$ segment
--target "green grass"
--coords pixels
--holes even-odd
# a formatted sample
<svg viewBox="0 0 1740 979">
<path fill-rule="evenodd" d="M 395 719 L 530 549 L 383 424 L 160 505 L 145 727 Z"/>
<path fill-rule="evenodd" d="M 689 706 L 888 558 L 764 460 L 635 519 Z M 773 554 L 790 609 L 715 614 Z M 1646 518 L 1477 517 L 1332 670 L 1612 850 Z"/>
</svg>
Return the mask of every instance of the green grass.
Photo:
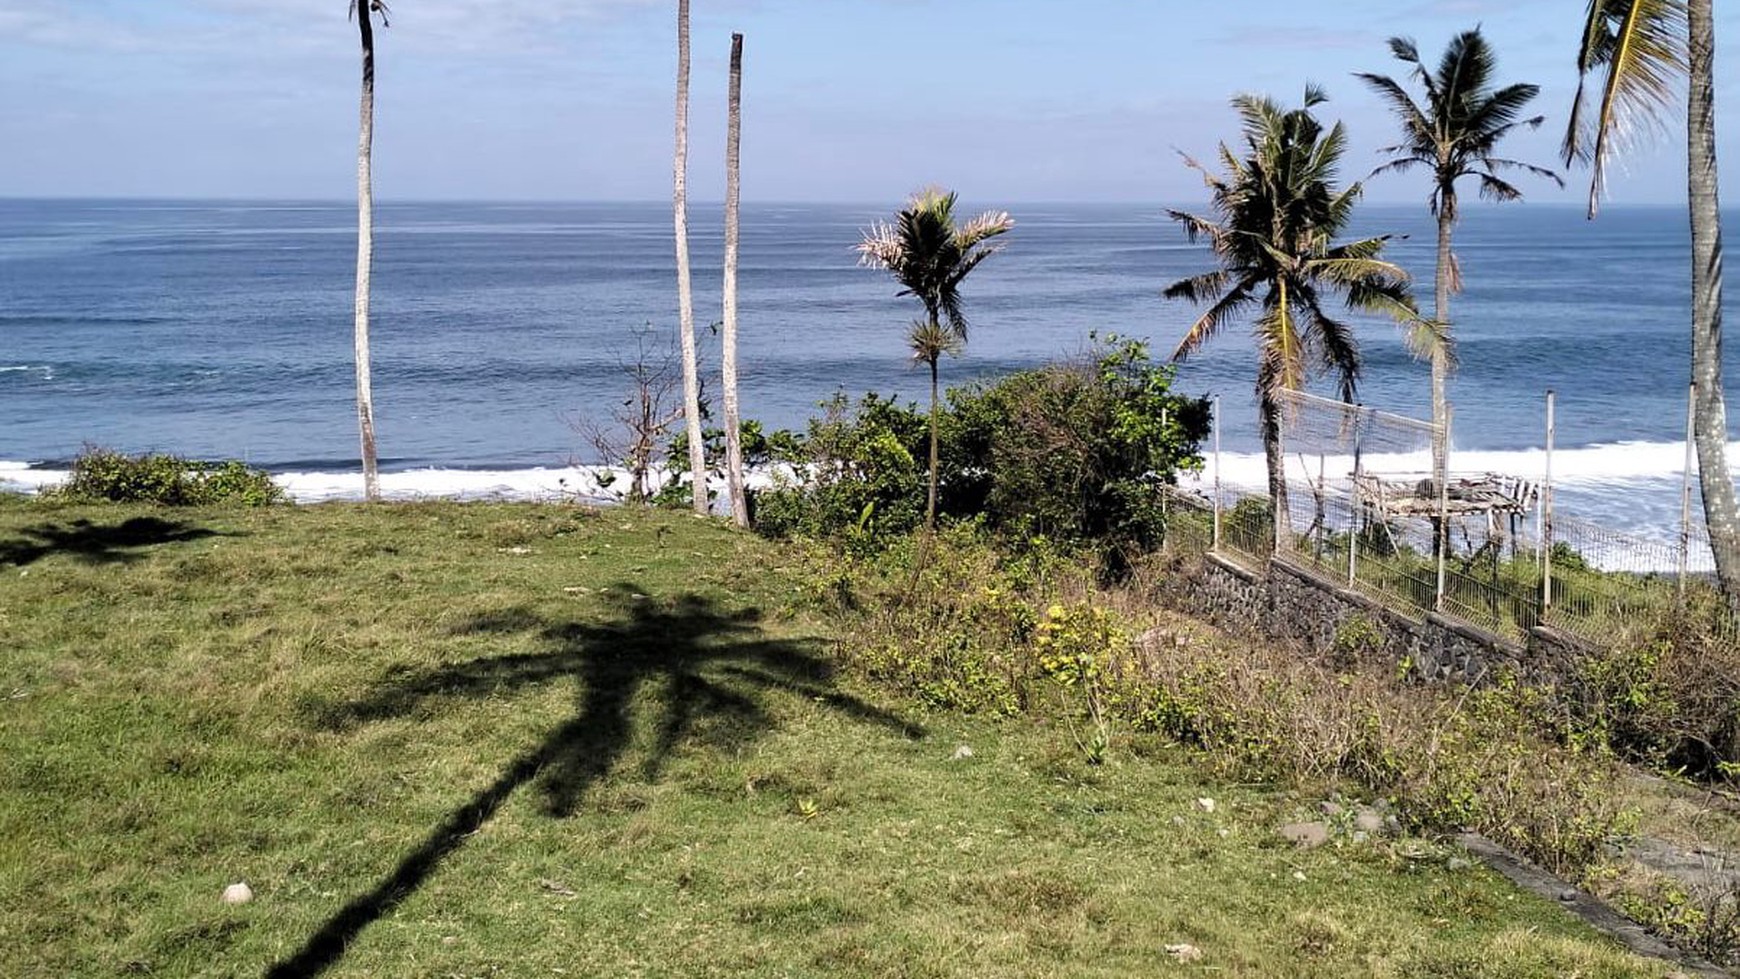
<svg viewBox="0 0 1740 979">
<path fill-rule="evenodd" d="M 809 587 L 797 559 L 775 546 L 687 516 L 513 505 L 437 504 L 180 511 L 2 502 L 0 506 L 0 967 L 5 976 L 1114 976 L 1201 973 L 1254 976 L 1661 976 L 1667 968 L 1625 956 L 1553 907 L 1415 844 L 1290 849 L 1273 828 L 1311 803 L 1265 787 L 1214 785 L 1181 749 L 1138 739 L 1091 769 L 1066 734 L 1043 723 L 928 714 L 833 670 L 828 625 L 801 613 Z M 238 879 L 253 886 L 254 902 L 226 907 L 219 893 Z M 1175 964 L 1165 945 L 1200 946 L 1200 963 Z"/>
</svg>

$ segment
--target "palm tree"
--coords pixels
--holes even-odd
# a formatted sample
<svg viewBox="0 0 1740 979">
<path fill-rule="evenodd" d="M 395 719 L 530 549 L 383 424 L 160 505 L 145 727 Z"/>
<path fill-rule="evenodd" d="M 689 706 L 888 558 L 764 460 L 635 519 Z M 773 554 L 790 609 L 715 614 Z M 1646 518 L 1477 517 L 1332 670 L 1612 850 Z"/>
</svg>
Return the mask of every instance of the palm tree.
<svg viewBox="0 0 1740 979">
<path fill-rule="evenodd" d="M 1523 193 L 1500 174 L 1505 171 L 1524 171 L 1564 184 L 1553 171 L 1494 155 L 1498 143 L 1520 127 L 1537 128 L 1545 117 L 1519 118 L 1524 107 L 1538 95 L 1538 85 L 1517 83 L 1494 91 L 1495 56 L 1478 28 L 1458 34 L 1448 45 L 1434 73 L 1423 63 L 1413 40 L 1396 36 L 1387 42 L 1396 59 L 1412 67 L 1410 74 L 1425 87 L 1426 100 L 1418 105 L 1403 86 L 1386 75 L 1356 73 L 1386 101 L 1402 124 L 1402 142 L 1379 151 L 1394 157 L 1371 175 L 1425 167 L 1433 177 L 1428 203 L 1438 225 L 1433 319 L 1444 342 L 1431 349 L 1433 421 L 1437 427 L 1433 443 L 1433 474 L 1439 480 L 1447 477 L 1447 378 L 1452 366 L 1450 295 L 1461 290 L 1460 266 L 1452 250 L 1452 234 L 1459 217 L 1458 180 L 1476 176 L 1481 198 L 1502 202 L 1520 200 Z"/>
<path fill-rule="evenodd" d="M 729 75 L 726 167 L 725 250 L 723 266 L 722 345 L 721 368 L 725 435 L 726 479 L 733 520 L 739 527 L 748 528 L 749 522 L 743 470 L 736 356 L 737 328 L 737 282 L 739 237 L 741 117 L 740 113 L 743 34 L 733 33 L 732 38 Z"/>
<path fill-rule="evenodd" d="M 1580 82 L 1564 144 L 1565 162 L 1587 161 L 1593 169 L 1588 214 L 1595 217 L 1609 159 L 1629 135 L 1669 110 L 1674 100 L 1674 79 L 1687 78 L 1688 198 L 1692 251 L 1691 378 L 1694 390 L 1692 421 L 1705 519 L 1711 540 L 1719 585 L 1730 607 L 1740 612 L 1740 508 L 1726 455 L 1728 437 L 1722 373 L 1722 252 L 1714 103 L 1715 38 L 1712 0 L 1590 0 L 1578 58 Z M 1592 117 L 1586 104 L 1583 80 L 1596 71 L 1604 72 L 1598 105 Z"/>
<path fill-rule="evenodd" d="M 888 270 L 903 288 L 897 295 L 915 295 L 924 306 L 925 317 L 912 323 L 908 339 L 915 360 L 928 365 L 930 374 L 930 441 L 926 530 L 934 530 L 938 488 L 939 446 L 939 360 L 943 354 L 956 352 L 966 343 L 968 326 L 960 293 L 961 283 L 978 265 L 1001 249 L 985 242 L 1009 231 L 1015 224 L 1007 212 L 989 211 L 963 225 L 956 225 L 953 210 L 958 196 L 932 187 L 914 194 L 892 223 L 879 222 L 863 233 L 858 249 L 861 265 Z"/>
<path fill-rule="evenodd" d="M 384 0 L 350 0 L 350 14 L 359 25 L 362 53 L 358 170 L 358 243 L 354 306 L 354 350 L 357 410 L 359 423 L 365 499 L 375 502 L 380 496 L 370 368 L 369 331 L 373 240 L 372 157 L 374 110 L 374 43 L 373 16 L 379 14 L 383 28 L 388 25 L 388 9 Z"/>
<path fill-rule="evenodd" d="M 1340 123 L 1326 132 L 1310 110 L 1327 99 L 1319 88 L 1307 86 L 1303 107 L 1287 110 L 1265 96 L 1239 95 L 1231 103 L 1242 119 L 1244 158 L 1223 143 L 1219 152 L 1225 173 L 1218 176 L 1187 157 L 1186 163 L 1204 175 L 1217 221 L 1171 210 L 1191 242 L 1206 238 L 1221 267 L 1174 282 L 1163 295 L 1208 306 L 1175 349 L 1173 361 L 1185 360 L 1241 313 L 1252 311 L 1258 351 L 1257 391 L 1276 539 L 1288 527 L 1287 492 L 1281 441 L 1281 391 L 1302 389 L 1314 367 L 1335 373 L 1343 398 L 1352 401 L 1362 362 L 1351 325 L 1331 317 L 1322 304 L 1325 294 L 1340 293 L 1349 309 L 1385 313 L 1405 323 L 1420 323 L 1405 270 L 1380 258 L 1387 236 L 1336 244 L 1335 239 L 1347 226 L 1362 189 L 1358 182 L 1338 191 L 1333 185 L 1347 139 Z"/>
<path fill-rule="evenodd" d="M 687 199 L 686 191 L 690 57 L 690 0 L 678 0 L 678 50 L 673 203 L 678 286 L 680 335 L 684 388 L 687 441 L 690 460 L 693 507 L 697 514 L 708 514 L 708 489 L 700 411 L 700 383 L 698 371 L 688 238 Z"/>
</svg>

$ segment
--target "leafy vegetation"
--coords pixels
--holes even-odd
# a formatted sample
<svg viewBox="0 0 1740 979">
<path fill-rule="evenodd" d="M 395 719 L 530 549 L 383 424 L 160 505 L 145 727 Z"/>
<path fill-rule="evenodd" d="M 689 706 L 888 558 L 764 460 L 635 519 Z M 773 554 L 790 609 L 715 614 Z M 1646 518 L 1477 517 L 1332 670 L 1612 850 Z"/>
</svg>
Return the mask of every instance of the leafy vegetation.
<svg viewBox="0 0 1740 979">
<path fill-rule="evenodd" d="M 1157 488 L 1201 464 L 1198 448 L 1208 430 L 1208 404 L 1172 392 L 1172 370 L 1152 363 L 1144 343 L 1108 336 L 1083 357 L 1009 375 L 997 382 L 950 391 L 946 413 L 940 416 L 941 454 L 940 510 L 946 518 L 980 523 L 1020 547 L 1050 545 L 1089 548 L 1116 574 L 1163 539 L 1166 516 Z M 872 549 L 917 526 L 925 421 L 917 410 L 870 393 L 854 407 L 837 398 L 802 440 L 788 439 L 774 447 L 790 466 L 788 484 L 757 495 L 757 524 L 768 534 L 850 538 L 860 550 Z"/>
<path fill-rule="evenodd" d="M 961 225 L 956 222 L 953 211 L 958 195 L 933 188 L 914 194 L 892 223 L 880 223 L 865 231 L 858 249 L 863 265 L 888 271 L 903 288 L 900 295 L 912 295 L 922 303 L 926 317 L 913 322 L 907 338 L 915 360 L 928 365 L 930 376 L 930 439 L 925 526 L 934 529 L 938 505 L 940 426 L 939 362 L 942 355 L 958 352 L 967 341 L 968 327 L 960 288 L 968 274 L 1000 249 L 985 243 L 1008 232 L 1015 224 L 1006 212 L 988 212 Z"/>
<path fill-rule="evenodd" d="M 251 506 L 263 506 L 286 501 L 287 497 L 267 473 L 235 460 L 217 463 L 198 462 L 167 454 L 131 455 L 92 446 L 80 454 L 73 463 L 68 479 L 52 493 L 71 502 L 152 503 L 165 506 L 200 506 L 229 503 Z"/>
</svg>

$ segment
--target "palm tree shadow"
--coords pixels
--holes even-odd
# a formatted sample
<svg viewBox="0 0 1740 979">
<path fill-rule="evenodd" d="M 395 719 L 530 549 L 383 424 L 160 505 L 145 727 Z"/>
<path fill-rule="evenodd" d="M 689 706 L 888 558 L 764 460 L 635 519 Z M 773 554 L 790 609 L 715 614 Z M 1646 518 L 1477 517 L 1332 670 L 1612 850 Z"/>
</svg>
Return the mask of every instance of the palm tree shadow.
<svg viewBox="0 0 1740 979">
<path fill-rule="evenodd" d="M 391 673 L 363 698 L 318 711 L 317 722 L 334 730 L 423 711 L 432 700 L 488 697 L 556 681 L 579 681 L 575 713 L 509 763 L 492 783 L 452 812 L 384 880 L 337 912 L 294 954 L 269 968 L 267 979 L 316 976 L 339 961 L 348 945 L 366 928 L 415 892 L 519 787 L 537 782 L 546 814 L 560 818 L 574 814 L 587 790 L 619 764 L 634 738 L 636 699 L 649 684 L 663 683 L 657 697 L 646 700 L 660 705 L 641 775 L 656 780 L 673 752 L 691 742 L 727 751 L 752 741 L 772 729 L 775 721 L 763 705 L 763 694 L 778 689 L 814 700 L 858 721 L 877 724 L 916 738 L 925 732 L 891 713 L 831 688 L 832 666 L 801 642 L 766 638 L 757 627 L 757 610 L 725 611 L 705 597 L 688 594 L 667 602 L 648 599 L 630 582 L 610 588 L 615 613 L 605 622 L 549 621 L 524 608 L 473 618 L 457 632 L 535 636 L 539 651 L 481 658 L 434 669 Z"/>
<path fill-rule="evenodd" d="M 86 519 L 75 520 L 65 525 L 53 522 L 21 530 L 21 537 L 0 542 L 0 565 L 25 566 L 55 554 L 66 554 L 86 564 L 130 563 L 141 558 L 143 549 L 164 544 L 197 540 L 217 536 L 235 536 L 179 521 L 164 520 L 156 517 L 136 517 L 117 524 L 98 524 Z"/>
</svg>

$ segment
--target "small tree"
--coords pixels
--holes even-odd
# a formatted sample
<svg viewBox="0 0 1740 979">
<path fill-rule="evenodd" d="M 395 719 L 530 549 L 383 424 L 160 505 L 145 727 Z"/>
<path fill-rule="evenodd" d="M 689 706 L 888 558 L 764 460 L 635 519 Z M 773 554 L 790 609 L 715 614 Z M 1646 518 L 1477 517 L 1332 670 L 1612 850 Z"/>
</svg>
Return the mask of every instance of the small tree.
<svg viewBox="0 0 1740 979">
<path fill-rule="evenodd" d="M 1448 416 L 1447 379 L 1452 366 L 1450 296 L 1462 288 L 1459 264 L 1452 250 L 1452 235 L 1460 214 L 1457 184 L 1464 177 L 1478 178 L 1480 197 L 1500 202 L 1521 200 L 1522 192 L 1502 176 L 1506 171 L 1521 171 L 1564 183 L 1553 171 L 1494 155 L 1498 144 L 1519 127 L 1538 128 L 1545 117 L 1521 118 L 1522 109 L 1539 94 L 1534 84 L 1514 84 L 1496 90 L 1491 86 L 1497 59 L 1478 28 L 1457 35 L 1448 45 L 1435 71 L 1425 66 L 1412 39 L 1395 37 L 1388 41 L 1394 58 L 1412 67 L 1410 74 L 1425 90 L 1426 100 L 1418 105 L 1403 86 L 1388 76 L 1366 73 L 1356 74 L 1385 100 L 1401 124 L 1403 142 L 1380 151 L 1393 157 L 1372 175 L 1424 167 L 1433 178 L 1428 204 L 1438 224 L 1433 318 L 1441 340 L 1431 348 L 1433 422 L 1437 427 L 1432 448 L 1434 478 L 1446 477 Z"/>
<path fill-rule="evenodd" d="M 592 447 L 600 463 L 593 471 L 601 488 L 612 489 L 617 478 L 611 467 L 620 465 L 626 471 L 627 485 L 620 493 L 628 503 L 641 504 L 650 502 L 657 491 L 652 478 L 665 460 L 672 428 L 686 416 L 681 398 L 682 378 L 680 348 L 668 340 L 660 345 L 650 327 L 637 333 L 632 357 L 619 361 L 620 370 L 629 383 L 629 392 L 605 420 L 583 415 L 573 420 L 569 426 Z"/>
<path fill-rule="evenodd" d="M 1303 106 L 1287 110 L 1265 96 L 1239 95 L 1231 101 L 1243 121 L 1244 157 L 1223 144 L 1220 155 L 1226 173 L 1217 176 L 1188 158 L 1186 162 L 1203 174 L 1218 221 L 1172 210 L 1191 242 L 1205 237 L 1220 264 L 1216 269 L 1175 282 L 1164 290 L 1164 296 L 1209 305 L 1177 346 L 1172 359 L 1181 362 L 1242 313 L 1253 312 L 1258 357 L 1256 385 L 1276 539 L 1288 528 L 1287 491 L 1281 441 L 1280 391 L 1302 389 L 1312 368 L 1326 368 L 1336 376 L 1343 398 L 1352 401 L 1361 366 L 1359 349 L 1350 324 L 1331 317 L 1322 300 L 1339 293 L 1349 309 L 1383 313 L 1410 324 L 1420 322 L 1406 272 L 1381 257 L 1387 236 L 1335 243 L 1348 224 L 1363 189 L 1358 182 L 1338 190 L 1334 184 L 1346 141 L 1341 123 L 1325 130 L 1310 111 L 1328 98 L 1315 86 L 1307 86 Z"/>
<path fill-rule="evenodd" d="M 963 225 L 956 225 L 953 211 L 957 194 L 933 188 L 916 193 L 891 223 L 878 223 L 863 233 L 858 249 L 861 265 L 888 270 L 903 288 L 899 295 L 915 295 L 925 307 L 925 318 L 913 322 L 908 337 L 914 359 L 927 365 L 930 373 L 930 441 L 926 531 L 934 530 L 938 489 L 939 443 L 939 360 L 944 354 L 957 352 L 966 342 L 968 327 L 959 287 L 969 273 L 1001 248 L 984 243 L 1009 231 L 1015 223 L 1005 211 L 987 212 Z"/>
</svg>

